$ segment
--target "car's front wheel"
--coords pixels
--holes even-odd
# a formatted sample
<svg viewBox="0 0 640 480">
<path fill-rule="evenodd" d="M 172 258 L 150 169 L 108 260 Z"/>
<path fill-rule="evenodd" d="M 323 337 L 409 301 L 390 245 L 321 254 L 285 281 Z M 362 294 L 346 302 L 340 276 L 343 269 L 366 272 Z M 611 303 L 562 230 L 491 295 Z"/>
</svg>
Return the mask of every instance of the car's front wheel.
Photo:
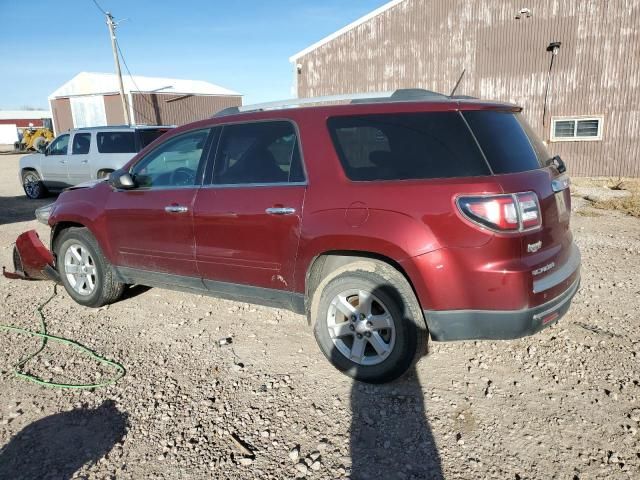
<svg viewBox="0 0 640 480">
<path fill-rule="evenodd" d="M 337 369 L 358 380 L 371 383 L 381 383 L 391 381 L 403 375 L 422 355 L 426 348 L 427 331 L 419 304 L 408 282 L 400 272 L 381 262 L 371 263 L 372 268 L 360 268 L 342 273 L 322 285 L 315 308 L 314 331 L 318 344 L 325 355 Z"/>
<path fill-rule="evenodd" d="M 31 199 L 39 199 L 44 197 L 48 193 L 40 177 L 36 171 L 32 170 L 26 170 L 22 172 L 22 180 L 23 188 L 27 197 Z"/>
<path fill-rule="evenodd" d="M 78 303 L 84 306 L 97 308 L 116 301 L 121 297 L 125 285 L 116 280 L 112 267 L 104 256 L 97 242 L 91 233 L 85 228 L 70 228 L 62 232 L 56 242 L 56 249 L 57 267 L 62 282 L 68 294 Z"/>
</svg>

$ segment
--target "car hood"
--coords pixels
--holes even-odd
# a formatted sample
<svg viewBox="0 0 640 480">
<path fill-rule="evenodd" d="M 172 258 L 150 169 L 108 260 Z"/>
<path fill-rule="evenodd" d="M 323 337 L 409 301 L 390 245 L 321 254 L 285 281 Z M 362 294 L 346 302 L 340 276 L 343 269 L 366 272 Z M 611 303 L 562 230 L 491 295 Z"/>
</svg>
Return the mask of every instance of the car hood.
<svg viewBox="0 0 640 480">
<path fill-rule="evenodd" d="M 105 177 L 104 179 L 92 180 L 78 184 L 74 186 L 68 188 L 65 190 L 72 190 L 81 189 L 92 188 L 99 184 L 103 183 L 108 180 Z"/>
</svg>

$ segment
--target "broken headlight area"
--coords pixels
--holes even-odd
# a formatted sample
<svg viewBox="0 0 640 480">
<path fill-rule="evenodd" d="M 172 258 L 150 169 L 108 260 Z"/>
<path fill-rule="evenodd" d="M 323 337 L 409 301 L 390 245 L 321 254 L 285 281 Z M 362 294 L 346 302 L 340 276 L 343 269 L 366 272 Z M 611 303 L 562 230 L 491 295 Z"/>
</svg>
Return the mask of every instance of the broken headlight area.
<svg viewBox="0 0 640 480">
<path fill-rule="evenodd" d="M 52 203 L 41 207 L 35 210 L 35 216 L 38 221 L 43 224 L 48 225 L 48 221 L 51 214 L 56 203 Z"/>
<path fill-rule="evenodd" d="M 3 266 L 3 275 L 8 278 L 13 279 L 40 280 L 53 280 L 59 283 L 59 276 L 55 268 L 53 255 L 44 245 L 35 230 L 31 230 L 22 234 L 17 238 L 13 253 L 14 272 L 7 272 Z"/>
</svg>

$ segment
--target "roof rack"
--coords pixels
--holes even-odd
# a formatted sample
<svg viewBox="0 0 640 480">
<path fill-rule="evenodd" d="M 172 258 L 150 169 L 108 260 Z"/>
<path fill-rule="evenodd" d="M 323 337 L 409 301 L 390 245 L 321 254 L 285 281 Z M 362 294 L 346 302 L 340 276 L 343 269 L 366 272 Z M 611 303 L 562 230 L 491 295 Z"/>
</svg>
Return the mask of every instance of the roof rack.
<svg viewBox="0 0 640 480">
<path fill-rule="evenodd" d="M 222 110 L 216 113 L 213 118 L 236 114 L 272 110 L 294 108 L 307 105 L 323 104 L 345 102 L 352 104 L 423 101 L 438 99 L 441 100 L 448 100 L 451 98 L 441 93 L 420 89 L 399 89 L 394 91 L 360 93 L 284 100 L 237 107 L 230 107 Z"/>
</svg>

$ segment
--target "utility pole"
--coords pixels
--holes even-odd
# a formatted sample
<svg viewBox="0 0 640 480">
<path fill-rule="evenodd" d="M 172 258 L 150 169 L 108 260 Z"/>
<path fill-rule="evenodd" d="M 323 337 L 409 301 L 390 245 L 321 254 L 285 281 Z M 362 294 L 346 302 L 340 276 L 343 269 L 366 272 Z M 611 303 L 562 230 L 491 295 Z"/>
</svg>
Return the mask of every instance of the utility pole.
<svg viewBox="0 0 640 480">
<path fill-rule="evenodd" d="M 115 66 L 116 72 L 118 78 L 120 95 L 121 97 L 125 121 L 127 125 L 131 124 L 130 114 L 127 99 L 125 95 L 117 46 L 116 41 L 115 28 L 116 30 L 116 24 L 110 12 L 106 12 L 106 22 L 108 26 L 110 34 Z"/>
</svg>

